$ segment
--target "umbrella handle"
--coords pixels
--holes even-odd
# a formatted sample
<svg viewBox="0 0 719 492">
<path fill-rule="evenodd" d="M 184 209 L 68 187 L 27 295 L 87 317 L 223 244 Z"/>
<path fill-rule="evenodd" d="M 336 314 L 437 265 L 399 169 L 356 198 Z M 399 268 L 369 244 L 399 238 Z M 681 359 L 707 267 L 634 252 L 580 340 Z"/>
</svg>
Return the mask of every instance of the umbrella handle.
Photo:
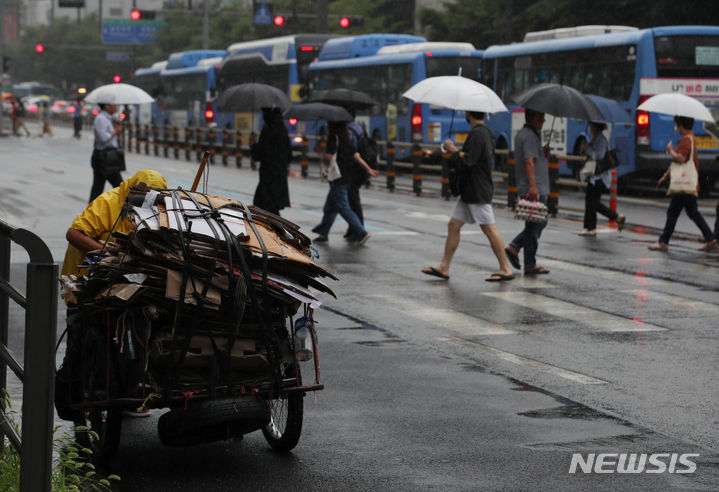
<svg viewBox="0 0 719 492">
<path fill-rule="evenodd" d="M 203 174 L 207 164 L 209 160 L 210 154 L 208 151 L 205 151 L 202 158 L 200 166 L 196 174 L 191 190 L 192 192 L 196 191 L 197 187 L 199 184 L 200 179 Z"/>
</svg>

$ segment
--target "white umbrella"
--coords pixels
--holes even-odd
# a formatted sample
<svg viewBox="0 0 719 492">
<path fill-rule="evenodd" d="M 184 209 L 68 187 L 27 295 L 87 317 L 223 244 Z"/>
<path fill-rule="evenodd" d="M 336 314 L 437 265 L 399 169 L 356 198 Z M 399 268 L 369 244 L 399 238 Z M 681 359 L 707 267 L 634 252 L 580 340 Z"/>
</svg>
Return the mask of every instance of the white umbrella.
<svg viewBox="0 0 719 492">
<path fill-rule="evenodd" d="M 705 121 L 714 122 L 715 119 L 707 107 L 696 99 L 679 93 L 665 93 L 652 96 L 637 107 L 638 110 L 653 112 L 675 116 L 682 116 Z"/>
<path fill-rule="evenodd" d="M 85 97 L 84 101 L 89 103 L 106 104 L 136 104 L 149 103 L 154 101 L 153 97 L 143 90 L 137 87 L 128 84 L 120 83 L 114 83 L 101 86 L 93 90 Z"/>
<path fill-rule="evenodd" d="M 508 110 L 497 94 L 488 87 L 471 79 L 459 76 L 437 76 L 425 79 L 412 86 L 402 96 L 417 102 L 430 104 L 450 109 L 490 113 L 503 112 Z"/>
</svg>

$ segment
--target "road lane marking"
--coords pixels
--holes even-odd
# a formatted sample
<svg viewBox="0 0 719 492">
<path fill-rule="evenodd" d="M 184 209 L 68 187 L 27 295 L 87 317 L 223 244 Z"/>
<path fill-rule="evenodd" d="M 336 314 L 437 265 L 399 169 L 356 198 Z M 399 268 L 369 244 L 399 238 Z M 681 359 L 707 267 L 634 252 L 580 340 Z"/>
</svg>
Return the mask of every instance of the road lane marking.
<svg viewBox="0 0 719 492">
<path fill-rule="evenodd" d="M 503 325 L 485 320 L 477 317 L 449 309 L 431 307 L 424 302 L 400 297 L 380 295 L 368 295 L 363 297 L 372 298 L 375 303 L 377 299 L 382 299 L 382 304 L 413 318 L 441 326 L 459 334 L 471 336 L 490 335 L 507 335 L 517 333 L 514 331 L 506 329 Z"/>
<path fill-rule="evenodd" d="M 530 309 L 573 321 L 607 332 L 634 332 L 657 331 L 666 331 L 668 329 L 647 323 L 636 321 L 590 308 L 541 295 L 527 292 L 506 291 L 504 292 L 482 292 L 481 295 L 498 299 L 513 303 Z"/>
<path fill-rule="evenodd" d="M 621 293 L 631 294 L 633 298 L 648 302 L 655 302 L 665 306 L 671 306 L 674 310 L 685 313 L 688 315 L 701 315 L 702 317 L 719 316 L 719 305 L 714 304 L 702 301 L 693 300 L 690 298 L 669 294 L 641 289 L 632 289 L 630 290 L 620 290 Z"/>
<path fill-rule="evenodd" d="M 541 265 L 548 267 L 591 276 L 608 280 L 636 283 L 642 285 L 676 287 L 676 283 L 646 276 L 641 272 L 631 273 L 607 269 L 602 267 L 596 267 L 586 266 L 575 263 L 567 262 L 559 260 L 552 260 L 542 258 Z"/>
<path fill-rule="evenodd" d="M 477 342 L 454 337 L 444 337 L 438 339 L 484 352 L 485 354 L 494 356 L 504 361 L 514 364 L 530 367 L 540 372 L 552 375 L 578 383 L 586 385 L 593 385 L 608 384 L 608 381 L 603 380 L 546 363 L 533 359 L 508 352 Z"/>
</svg>

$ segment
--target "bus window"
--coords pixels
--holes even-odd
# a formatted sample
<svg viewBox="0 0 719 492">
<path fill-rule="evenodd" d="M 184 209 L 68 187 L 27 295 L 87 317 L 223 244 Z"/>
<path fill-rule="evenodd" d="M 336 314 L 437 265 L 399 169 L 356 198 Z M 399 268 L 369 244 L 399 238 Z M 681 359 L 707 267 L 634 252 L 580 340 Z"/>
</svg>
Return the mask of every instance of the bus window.
<svg viewBox="0 0 719 492">
<path fill-rule="evenodd" d="M 451 75 L 457 75 L 459 66 L 462 70 L 461 75 L 480 82 L 481 66 L 481 59 L 477 58 L 471 58 L 459 56 L 455 57 L 434 56 L 430 57 L 425 57 L 426 74 L 428 77 Z"/>
<path fill-rule="evenodd" d="M 657 69 L 658 77 L 677 78 L 719 78 L 719 39 L 715 36 L 663 36 L 655 38 L 655 49 L 657 60 Z"/>
</svg>

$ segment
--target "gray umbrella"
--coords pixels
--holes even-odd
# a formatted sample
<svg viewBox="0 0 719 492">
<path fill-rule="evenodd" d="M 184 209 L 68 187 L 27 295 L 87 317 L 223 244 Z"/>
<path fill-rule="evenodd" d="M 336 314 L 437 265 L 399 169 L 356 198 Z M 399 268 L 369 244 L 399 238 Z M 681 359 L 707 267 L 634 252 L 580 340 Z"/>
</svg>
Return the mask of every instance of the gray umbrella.
<svg viewBox="0 0 719 492">
<path fill-rule="evenodd" d="M 368 95 L 363 92 L 340 88 L 336 89 L 321 90 L 313 92 L 309 100 L 312 102 L 320 102 L 343 107 L 349 110 L 366 109 L 378 103 Z"/>
<path fill-rule="evenodd" d="M 291 106 L 291 102 L 284 92 L 270 85 L 259 83 L 246 83 L 232 86 L 223 91 L 215 101 L 215 104 L 219 110 L 231 112 L 255 111 L 262 108 L 274 108 L 285 109 Z"/>
<path fill-rule="evenodd" d="M 352 116 L 346 109 L 338 106 L 322 103 L 308 103 L 292 107 L 287 110 L 284 115 L 285 118 L 296 118 L 305 121 L 324 120 L 330 122 L 345 122 L 354 120 Z"/>
<path fill-rule="evenodd" d="M 529 88 L 511 97 L 517 104 L 528 109 L 550 114 L 557 117 L 564 117 L 582 120 L 595 121 L 603 119 L 603 115 L 595 103 L 582 93 L 571 87 L 564 85 L 549 83 L 544 83 Z"/>
</svg>

